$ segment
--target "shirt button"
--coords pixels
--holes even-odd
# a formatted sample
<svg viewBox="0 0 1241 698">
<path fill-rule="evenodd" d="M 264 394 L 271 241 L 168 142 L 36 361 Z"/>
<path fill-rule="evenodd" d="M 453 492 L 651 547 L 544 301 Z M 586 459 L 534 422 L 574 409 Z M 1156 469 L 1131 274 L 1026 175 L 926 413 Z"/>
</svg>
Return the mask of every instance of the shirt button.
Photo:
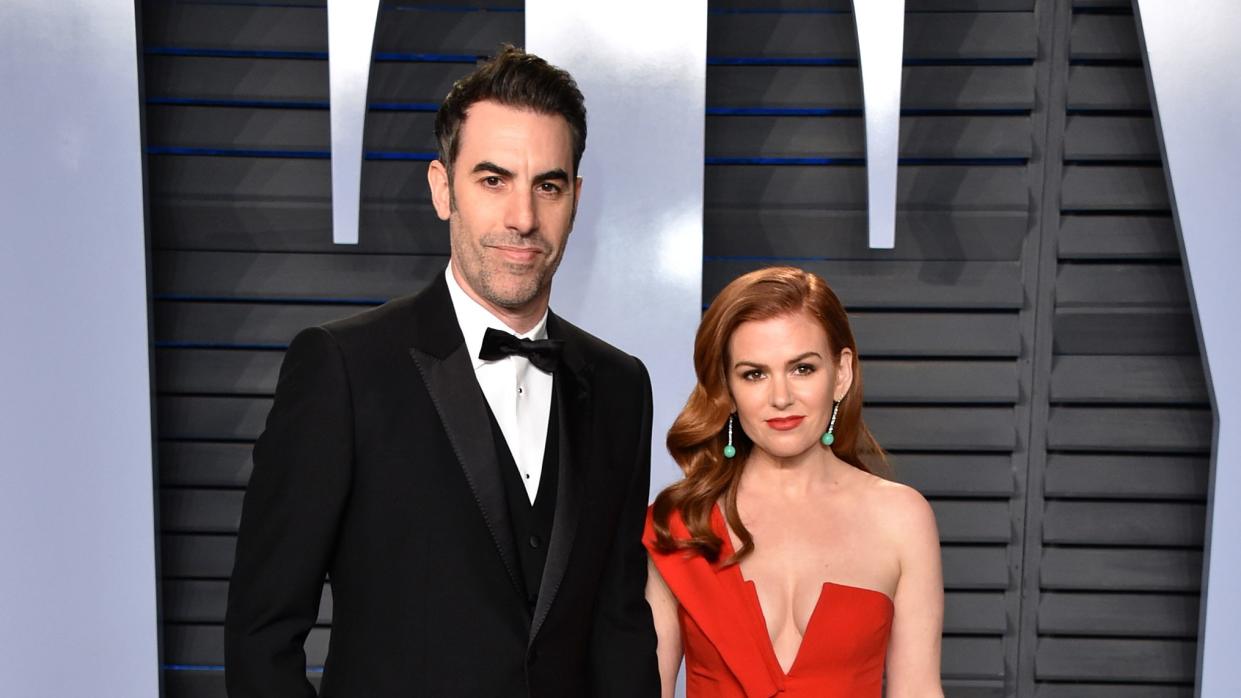
<svg viewBox="0 0 1241 698">
<path fill-rule="evenodd" d="M 541 543 L 540 537 L 536 535 L 532 535 L 529 539 L 529 545 L 532 549 L 536 549 L 540 547 Z"/>
<path fill-rule="evenodd" d="M 524 394 L 524 390 L 523 387 L 519 386 L 517 389 L 517 392 L 520 396 L 520 394 Z"/>
</svg>

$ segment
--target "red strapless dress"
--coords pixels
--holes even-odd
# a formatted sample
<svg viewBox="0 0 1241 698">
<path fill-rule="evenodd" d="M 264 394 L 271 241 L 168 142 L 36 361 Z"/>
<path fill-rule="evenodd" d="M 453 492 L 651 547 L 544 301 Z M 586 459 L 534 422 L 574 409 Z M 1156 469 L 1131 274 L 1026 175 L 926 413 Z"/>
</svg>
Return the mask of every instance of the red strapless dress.
<svg viewBox="0 0 1241 698">
<path fill-rule="evenodd" d="M 719 569 L 700 556 L 682 553 L 662 554 L 655 550 L 651 515 L 649 511 L 643 540 L 660 574 L 679 602 L 678 614 L 685 657 L 687 698 L 879 698 L 894 605 L 886 594 L 877 591 L 825 582 L 807 625 L 798 654 L 787 674 L 783 671 L 774 652 L 754 584 L 743 578 L 738 564 Z M 734 553 L 722 514 L 717 506 L 712 513 L 712 526 L 724 542 L 721 560 Z M 679 516 L 674 514 L 670 523 L 674 536 L 688 538 L 688 532 Z"/>
</svg>

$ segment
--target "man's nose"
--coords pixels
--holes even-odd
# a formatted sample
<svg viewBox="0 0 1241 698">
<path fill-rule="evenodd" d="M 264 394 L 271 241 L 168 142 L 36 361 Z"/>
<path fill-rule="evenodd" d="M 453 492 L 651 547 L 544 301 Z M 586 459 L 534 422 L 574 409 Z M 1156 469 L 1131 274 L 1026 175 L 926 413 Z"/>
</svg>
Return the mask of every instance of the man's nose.
<svg viewBox="0 0 1241 698">
<path fill-rule="evenodd" d="M 520 234 L 528 234 L 538 229 L 538 219 L 537 210 L 532 193 L 517 191 L 510 197 L 506 209 L 505 227 Z"/>
</svg>

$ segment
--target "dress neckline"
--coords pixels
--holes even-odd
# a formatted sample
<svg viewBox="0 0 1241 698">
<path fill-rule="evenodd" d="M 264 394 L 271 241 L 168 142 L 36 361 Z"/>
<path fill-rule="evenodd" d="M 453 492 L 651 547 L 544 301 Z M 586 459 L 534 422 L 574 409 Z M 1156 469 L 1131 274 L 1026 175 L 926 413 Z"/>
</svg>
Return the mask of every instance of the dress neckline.
<svg viewBox="0 0 1241 698">
<path fill-rule="evenodd" d="M 744 591 L 744 602 L 751 615 L 751 622 L 760 635 L 757 642 L 762 648 L 769 667 L 782 679 L 786 679 L 794 674 L 803 655 L 803 649 L 816 631 L 821 610 L 825 605 L 825 599 L 832 590 L 845 594 L 854 593 L 881 597 L 891 607 L 894 601 L 885 593 L 878 590 L 827 581 L 823 582 L 793 658 L 787 670 L 780 662 L 774 647 L 755 581 L 745 578 L 738 563 L 734 563 L 724 572 L 731 575 Z M 717 503 L 712 510 L 712 519 L 722 538 L 726 558 L 731 558 L 735 553 L 727 523 Z"/>
</svg>

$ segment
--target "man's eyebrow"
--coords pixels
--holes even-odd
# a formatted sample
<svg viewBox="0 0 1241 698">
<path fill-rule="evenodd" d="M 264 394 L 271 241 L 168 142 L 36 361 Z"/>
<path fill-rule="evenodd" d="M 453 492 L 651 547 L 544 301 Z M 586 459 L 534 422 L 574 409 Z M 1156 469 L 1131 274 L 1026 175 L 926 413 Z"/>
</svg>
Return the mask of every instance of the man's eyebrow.
<svg viewBox="0 0 1241 698">
<path fill-rule="evenodd" d="M 569 182 L 569 177 L 567 172 L 560 168 L 556 168 L 542 173 L 534 177 L 534 184 L 550 181 L 556 181 Z"/>
<path fill-rule="evenodd" d="M 509 170 L 489 161 L 482 161 L 475 165 L 471 172 L 473 173 L 488 172 L 505 177 L 512 177 L 513 173 Z"/>
</svg>

